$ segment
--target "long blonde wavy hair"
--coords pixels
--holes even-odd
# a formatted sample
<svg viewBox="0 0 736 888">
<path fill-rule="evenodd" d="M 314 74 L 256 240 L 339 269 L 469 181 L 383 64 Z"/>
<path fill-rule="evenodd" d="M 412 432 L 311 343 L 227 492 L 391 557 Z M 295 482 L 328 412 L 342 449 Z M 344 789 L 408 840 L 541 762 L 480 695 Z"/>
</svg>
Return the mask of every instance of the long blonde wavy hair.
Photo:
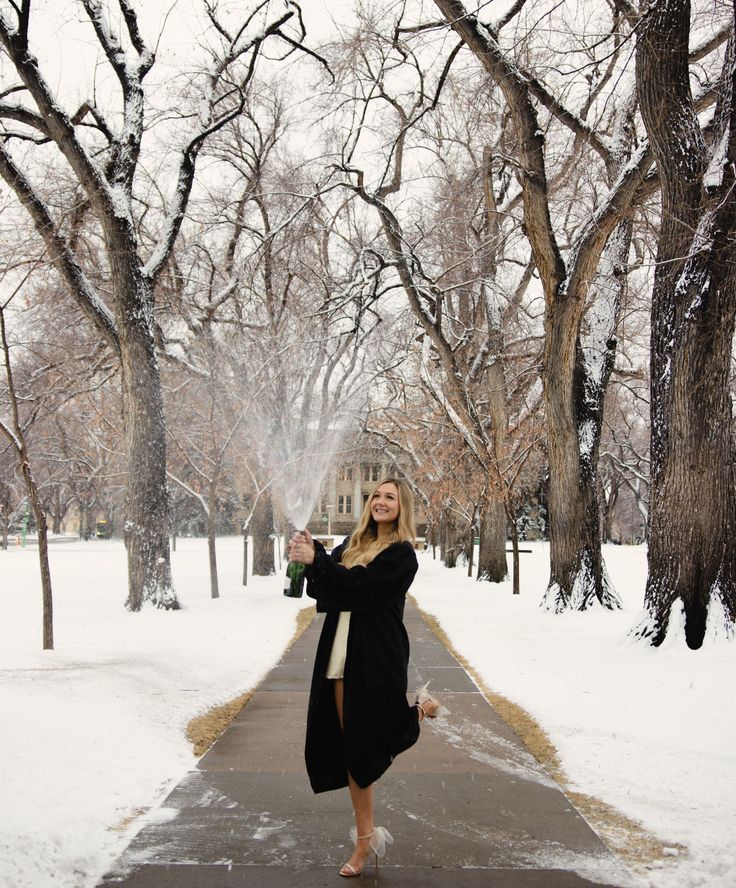
<svg viewBox="0 0 736 888">
<path fill-rule="evenodd" d="M 364 507 L 357 527 L 350 539 L 349 543 L 342 556 L 342 564 L 349 568 L 358 565 L 366 565 L 371 561 L 384 549 L 396 542 L 408 541 L 413 544 L 416 536 L 416 530 L 414 518 L 414 503 L 412 491 L 406 481 L 393 477 L 386 477 L 379 481 L 371 492 Z M 397 489 L 399 502 L 399 513 L 391 534 L 378 540 L 378 527 L 371 513 L 371 504 L 377 490 L 383 485 L 391 482 Z"/>
</svg>

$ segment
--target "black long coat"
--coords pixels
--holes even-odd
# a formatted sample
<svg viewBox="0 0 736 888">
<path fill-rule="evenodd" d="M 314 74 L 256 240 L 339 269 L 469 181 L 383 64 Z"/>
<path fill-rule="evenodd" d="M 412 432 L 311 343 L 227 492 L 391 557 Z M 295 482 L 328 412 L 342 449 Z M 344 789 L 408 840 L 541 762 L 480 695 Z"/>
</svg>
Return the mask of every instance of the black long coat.
<svg viewBox="0 0 736 888">
<path fill-rule="evenodd" d="M 307 594 L 317 599 L 317 610 L 326 614 L 316 654 L 308 708 L 305 759 L 310 782 L 315 793 L 348 786 L 348 771 L 360 787 L 366 787 L 377 780 L 390 765 L 395 756 L 415 743 L 419 735 L 418 709 L 407 703 L 407 671 L 409 655 L 409 641 L 403 622 L 405 597 L 419 566 L 411 543 L 401 541 L 384 549 L 366 566 L 345 567 L 340 562 L 344 546 L 337 547 L 329 556 L 317 542 L 314 563 L 307 571 Z M 340 611 L 351 611 L 344 676 L 343 732 L 339 724 L 334 696 L 333 682 L 325 677 Z"/>
</svg>

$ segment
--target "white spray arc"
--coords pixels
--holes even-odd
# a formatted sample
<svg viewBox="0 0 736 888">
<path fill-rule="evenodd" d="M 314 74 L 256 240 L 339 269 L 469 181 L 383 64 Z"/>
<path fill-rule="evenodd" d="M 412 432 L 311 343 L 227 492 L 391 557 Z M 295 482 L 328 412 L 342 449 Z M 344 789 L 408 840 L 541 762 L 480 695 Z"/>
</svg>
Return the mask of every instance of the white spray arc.
<svg viewBox="0 0 736 888">
<path fill-rule="evenodd" d="M 366 351 L 355 342 L 354 336 L 346 334 L 339 336 L 301 337 L 275 351 L 269 363 L 268 381 L 256 399 L 257 413 L 262 424 L 261 457 L 270 478 L 274 497 L 294 530 L 302 530 L 306 528 L 320 496 L 327 473 L 339 454 L 349 433 L 355 429 L 375 373 L 366 371 Z"/>
<path fill-rule="evenodd" d="M 346 437 L 354 425 L 356 404 L 360 403 L 361 388 L 357 380 L 350 386 L 344 374 L 335 380 L 318 361 L 309 371 L 292 376 L 286 373 L 269 390 L 270 400 L 264 398 L 259 405 L 263 424 L 262 454 L 271 479 L 274 497 L 294 530 L 305 530 L 320 497 L 327 474 L 339 454 Z"/>
<path fill-rule="evenodd" d="M 287 518 L 294 529 L 302 530 L 306 527 L 319 499 L 326 476 L 337 455 L 346 430 L 345 425 L 332 424 L 327 428 L 316 428 L 301 430 L 293 438 L 283 434 L 277 435 L 273 451 L 269 454 L 274 470 L 274 492 Z"/>
</svg>

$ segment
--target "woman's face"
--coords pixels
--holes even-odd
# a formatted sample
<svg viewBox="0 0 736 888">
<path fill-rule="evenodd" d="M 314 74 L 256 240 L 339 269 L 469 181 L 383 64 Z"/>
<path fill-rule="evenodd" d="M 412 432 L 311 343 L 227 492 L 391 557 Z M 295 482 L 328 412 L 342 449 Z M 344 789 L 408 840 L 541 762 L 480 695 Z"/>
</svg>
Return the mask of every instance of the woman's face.
<svg viewBox="0 0 736 888">
<path fill-rule="evenodd" d="M 398 519 L 400 507 L 399 502 L 399 493 L 396 485 L 390 482 L 386 482 L 378 487 L 373 495 L 371 503 L 371 513 L 374 520 L 380 527 L 381 525 L 388 526 L 396 522 Z"/>
</svg>

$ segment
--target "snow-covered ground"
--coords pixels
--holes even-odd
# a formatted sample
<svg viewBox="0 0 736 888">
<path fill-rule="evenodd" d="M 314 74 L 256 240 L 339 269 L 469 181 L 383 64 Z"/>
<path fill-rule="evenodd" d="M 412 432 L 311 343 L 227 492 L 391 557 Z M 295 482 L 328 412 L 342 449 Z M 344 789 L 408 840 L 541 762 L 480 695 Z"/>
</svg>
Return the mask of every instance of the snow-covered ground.
<svg viewBox="0 0 736 888">
<path fill-rule="evenodd" d="M 122 544 L 106 541 L 55 543 L 50 552 L 54 588 L 56 651 L 42 653 L 37 555 L 33 548 L 0 553 L 0 888 L 90 888 L 137 829 L 136 818 L 161 798 L 192 764 L 192 750 L 183 733 L 192 716 L 255 685 L 279 658 L 293 632 L 297 611 L 308 602 L 283 598 L 280 576 L 241 584 L 241 540 L 218 540 L 222 598 L 210 600 L 205 542 L 181 539 L 172 557 L 176 588 L 186 608 L 178 613 L 124 611 L 126 568 Z M 686 846 L 641 882 L 651 888 L 732 888 L 736 883 L 736 707 L 736 644 L 722 643 L 693 653 L 677 642 L 655 651 L 626 638 L 641 606 L 646 566 L 643 548 L 609 547 L 605 552 L 608 568 L 626 606 L 622 612 L 550 615 L 537 608 L 548 577 L 547 545 L 535 543 L 532 554 L 522 554 L 522 595 L 514 597 L 508 584 L 492 586 L 467 580 L 463 567 L 450 573 L 425 553 L 412 591 L 423 609 L 436 615 L 456 649 L 468 660 L 488 686 L 529 710 L 549 733 L 573 787 L 613 804 L 672 846 Z"/>
<path fill-rule="evenodd" d="M 242 587 L 242 540 L 235 538 L 218 541 L 221 598 L 210 599 L 206 541 L 180 538 L 172 559 L 175 586 L 185 608 L 179 611 L 128 613 L 125 609 L 127 570 L 123 544 L 114 541 L 56 542 L 49 546 L 55 609 L 55 652 L 42 652 L 38 557 L 36 549 L 0 551 L 0 786 L 0 888 L 84 888 L 93 885 L 127 843 L 137 826 L 130 821 L 160 800 L 192 765 L 193 753 L 184 731 L 190 718 L 255 686 L 279 659 L 295 628 L 296 614 L 308 601 L 283 598 L 279 577 L 250 579 L 248 587 Z"/>
<path fill-rule="evenodd" d="M 529 711 L 551 737 L 573 789 L 600 798 L 641 824 L 669 846 L 665 864 L 653 868 L 642 881 L 647 888 L 735 888 L 736 876 L 736 642 L 709 642 L 699 651 L 688 650 L 682 637 L 670 639 L 657 651 L 628 637 L 641 609 L 646 575 L 646 548 L 605 546 L 604 555 L 612 580 L 623 600 L 623 611 L 549 614 L 538 607 L 549 573 L 549 544 L 522 544 L 533 552 L 521 555 L 521 595 L 513 596 L 510 583 L 492 586 L 461 577 L 459 568 L 449 583 L 447 571 L 424 555 L 420 577 L 411 590 L 421 608 L 436 617 L 456 649 L 475 669 L 486 685 Z M 688 850 L 678 854 L 677 844 Z"/>
</svg>

